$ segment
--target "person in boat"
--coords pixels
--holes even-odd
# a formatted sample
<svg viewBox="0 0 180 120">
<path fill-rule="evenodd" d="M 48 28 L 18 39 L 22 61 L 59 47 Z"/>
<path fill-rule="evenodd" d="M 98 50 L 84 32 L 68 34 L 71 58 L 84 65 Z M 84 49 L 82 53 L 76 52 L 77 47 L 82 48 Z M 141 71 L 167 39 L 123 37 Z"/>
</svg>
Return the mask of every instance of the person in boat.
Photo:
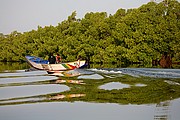
<svg viewBox="0 0 180 120">
<path fill-rule="evenodd" d="M 82 58 L 80 54 L 77 58 L 77 67 L 81 66 L 80 65 L 80 61 L 82 60 Z"/>
<path fill-rule="evenodd" d="M 54 55 L 52 54 L 54 53 L 50 53 L 49 58 L 48 57 L 49 64 L 55 64 L 56 63 L 56 59 Z"/>
<path fill-rule="evenodd" d="M 78 61 L 82 60 L 82 58 L 80 54 L 77 58 L 77 62 Z"/>
<path fill-rule="evenodd" d="M 59 62 L 60 64 L 62 60 L 60 54 L 58 52 L 56 55 L 56 61 L 57 65 Z"/>
</svg>

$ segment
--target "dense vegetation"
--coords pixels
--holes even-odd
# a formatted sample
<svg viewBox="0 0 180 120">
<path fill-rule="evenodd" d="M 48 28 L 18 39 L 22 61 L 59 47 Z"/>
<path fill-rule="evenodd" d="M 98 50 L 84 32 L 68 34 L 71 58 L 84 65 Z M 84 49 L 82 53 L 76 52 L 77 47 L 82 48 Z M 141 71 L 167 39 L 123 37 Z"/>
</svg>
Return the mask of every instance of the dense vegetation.
<svg viewBox="0 0 180 120">
<path fill-rule="evenodd" d="M 160 59 L 162 52 L 168 52 L 173 55 L 173 61 L 176 61 L 180 59 L 180 43 L 179 45 L 180 37 L 180 3 L 175 0 L 168 0 L 168 2 L 164 1 L 164 2 L 157 3 L 153 2 L 143 5 L 137 9 L 120 9 L 113 15 L 109 15 L 105 12 L 100 12 L 94 13 L 92 12 L 85 14 L 84 18 L 80 19 L 76 19 L 76 12 L 73 12 L 68 18 L 68 19 L 60 23 L 56 26 L 47 26 L 43 28 L 39 26 L 37 30 L 33 30 L 28 32 L 20 33 L 15 31 L 8 35 L 0 34 L 0 61 L 15 61 L 24 60 L 24 55 L 33 55 L 42 57 L 46 59 L 50 52 L 56 53 L 56 52 L 60 53 L 64 61 L 70 61 L 75 60 L 78 55 L 80 55 L 84 58 L 88 58 L 92 62 L 145 62 L 147 63 L 152 61 L 152 59 Z"/>
</svg>

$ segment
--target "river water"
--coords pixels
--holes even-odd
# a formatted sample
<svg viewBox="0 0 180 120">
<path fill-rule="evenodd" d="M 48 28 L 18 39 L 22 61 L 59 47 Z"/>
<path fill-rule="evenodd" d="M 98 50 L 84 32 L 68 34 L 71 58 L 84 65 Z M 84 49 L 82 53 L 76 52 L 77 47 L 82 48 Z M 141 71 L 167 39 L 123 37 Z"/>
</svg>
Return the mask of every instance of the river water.
<svg viewBox="0 0 180 120">
<path fill-rule="evenodd" d="M 100 69 L 94 68 L 84 69 L 71 71 L 80 73 L 80 76 L 70 77 L 65 77 L 48 75 L 45 71 L 33 71 L 25 72 L 26 69 L 9 71 L 2 71 L 0 74 L 0 119 L 3 120 L 50 120 L 48 119 L 57 120 L 118 120 L 116 119 L 128 120 L 179 120 L 180 116 L 179 112 L 180 110 L 180 69 L 170 69 L 148 68 L 102 68 Z M 164 90 L 167 90 L 167 94 L 163 94 Z M 136 91 L 142 91 L 142 94 Z M 145 94 L 149 91 L 148 95 Z M 165 88 L 161 87 L 165 85 Z M 154 96 L 149 98 L 148 96 Z"/>
</svg>

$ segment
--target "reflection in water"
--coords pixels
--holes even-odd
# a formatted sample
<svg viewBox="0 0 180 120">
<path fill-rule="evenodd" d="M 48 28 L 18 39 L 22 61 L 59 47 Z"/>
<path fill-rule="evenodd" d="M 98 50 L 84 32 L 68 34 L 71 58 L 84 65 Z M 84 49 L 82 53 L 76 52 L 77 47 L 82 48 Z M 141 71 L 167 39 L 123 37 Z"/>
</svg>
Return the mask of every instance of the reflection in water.
<svg viewBox="0 0 180 120">
<path fill-rule="evenodd" d="M 109 82 L 111 83 L 107 83 L 98 87 L 101 89 L 107 90 L 111 90 L 118 89 L 116 90 L 125 88 L 129 88 L 133 87 L 128 84 L 124 84 L 119 82 Z M 139 87 L 144 87 L 147 85 L 143 84 L 137 83 L 139 84 L 135 84 L 134 86 Z"/>
<path fill-rule="evenodd" d="M 163 81 L 171 85 L 180 85 L 180 83 L 178 83 L 173 81 L 167 80 L 165 80 Z"/>
<path fill-rule="evenodd" d="M 128 88 L 131 87 L 127 84 L 123 84 L 119 82 L 110 82 L 112 83 L 107 83 L 99 87 L 101 89 L 109 90 L 118 89 Z"/>
<path fill-rule="evenodd" d="M 79 84 L 85 84 L 83 80 L 57 80 L 55 81 L 56 85 L 58 83 L 66 83 Z"/>
<path fill-rule="evenodd" d="M 37 71 L 25 72 L 25 70 L 21 70 L 23 71 L 10 72 L 6 73 L 0 73 L 0 78 L 6 78 L 19 77 L 27 77 L 32 76 L 30 77 L 34 76 L 38 76 L 43 75 L 43 76 L 47 74 L 46 71 Z"/>
<path fill-rule="evenodd" d="M 77 77 L 77 79 L 95 79 L 93 80 L 97 79 L 95 80 L 104 79 L 104 77 L 98 74 L 94 74 L 90 75 L 82 75 Z"/>
<path fill-rule="evenodd" d="M 0 86 L 1 84 L 5 84 L 20 83 L 35 82 L 37 82 L 51 80 L 57 79 L 57 77 L 53 76 L 34 76 L 30 75 L 32 76 L 27 76 L 23 77 L 25 76 L 21 77 L 20 76 L 18 77 L 10 77 L 0 78 Z"/>
<path fill-rule="evenodd" d="M 0 72 L 4 71 L 3 72 L 5 71 L 6 72 L 11 72 L 15 70 L 19 70 L 26 69 L 29 67 L 25 61 L 25 63 L 15 62 L 0 62 L 0 67 L 1 65 L 0 70 Z"/>
<path fill-rule="evenodd" d="M 140 84 L 135 84 L 135 86 L 140 87 L 144 87 L 148 85 L 142 84 L 138 83 Z"/>
<path fill-rule="evenodd" d="M 4 99 L 0 100 L 0 106 L 11 105 L 16 105 L 25 104 L 36 103 L 40 102 L 39 103 L 44 101 L 48 99 L 47 98 L 46 95 L 39 95 L 37 96 L 24 97 L 20 97 L 8 99 Z"/>
<path fill-rule="evenodd" d="M 49 84 L 45 84 L 47 85 L 32 85 L 18 86 L 0 87 L 0 99 L 5 99 L 14 98 L 21 97 L 32 96 L 46 94 L 61 92 L 68 90 L 69 90 L 69 87 L 65 85 Z"/>
<path fill-rule="evenodd" d="M 55 96 L 53 96 L 49 99 L 52 100 L 57 100 L 67 98 L 73 98 L 84 97 L 86 95 L 84 94 L 71 94 L 67 95 L 59 94 Z"/>
<path fill-rule="evenodd" d="M 171 104 L 170 106 L 170 100 L 167 101 L 163 102 L 162 102 L 156 105 L 156 109 L 154 117 L 154 120 L 170 120 L 170 108 Z"/>
<path fill-rule="evenodd" d="M 139 120 L 144 120 L 149 116 L 148 120 L 152 120 L 154 117 L 154 120 L 168 120 L 172 114 L 169 110 L 170 103 L 167 101 L 171 99 L 171 103 L 173 103 L 175 99 L 180 97 L 180 82 L 178 77 L 180 74 L 180 70 L 168 70 L 168 78 L 162 79 L 167 76 L 167 70 L 163 70 L 163 73 L 159 68 L 158 72 L 162 74 L 153 74 L 158 71 L 151 69 L 137 69 L 111 69 L 101 72 L 97 70 L 92 72 L 91 71 L 85 74 L 80 75 L 87 79 L 83 80 L 81 79 L 77 79 L 81 76 L 73 77 L 73 80 L 68 80 L 68 77 L 61 78 L 49 76 L 48 75 L 38 71 L 29 72 L 9 73 L 0 73 L 0 92 L 6 91 L 6 92 L 12 88 L 16 90 L 15 97 L 10 96 L 5 98 L 0 98 L 0 113 L 1 119 L 6 119 L 9 117 L 9 113 L 13 108 L 15 113 L 13 113 L 17 118 L 18 108 L 21 108 L 28 113 L 29 116 L 36 114 L 34 107 L 41 106 L 39 109 L 44 109 L 45 105 L 53 108 L 51 111 L 48 111 L 48 115 L 52 115 L 55 111 L 53 104 L 56 104 L 57 110 L 62 109 L 61 113 L 65 116 L 72 110 L 72 105 L 77 106 L 74 111 L 74 114 L 81 113 L 77 116 L 80 116 L 82 111 L 87 115 L 90 111 L 92 114 L 92 102 L 98 107 L 94 110 L 95 114 L 98 114 L 101 103 L 102 104 L 106 107 L 101 109 L 103 110 L 107 110 L 109 114 L 106 114 L 106 117 L 111 115 L 111 118 L 103 118 L 103 120 L 113 119 L 115 115 L 119 120 L 123 116 L 125 120 L 130 116 L 127 116 L 131 110 L 131 118 L 135 117 Z M 107 83 L 120 83 L 130 86 L 126 89 L 115 89 L 109 90 L 99 89 L 100 86 L 107 85 Z M 131 73 L 139 76 L 139 77 L 134 77 L 124 74 L 126 73 Z M 82 106 L 77 103 L 81 102 L 88 107 L 82 110 Z M 164 77 L 160 79 L 152 77 L 150 76 L 154 76 L 159 75 Z M 30 107 L 33 106 L 32 114 L 27 109 L 27 107 Z M 42 89 L 42 93 L 34 94 L 40 92 L 39 89 L 43 87 L 44 86 L 47 88 Z M 140 77 L 141 75 L 145 75 L 149 75 L 149 77 Z M 32 94 L 26 93 L 25 90 L 31 91 Z M 24 95 L 18 96 L 16 95 L 21 93 L 22 91 Z M 64 84 L 69 89 L 63 89 Z M 110 110 L 106 108 L 109 105 L 112 109 Z M 71 105 L 67 110 L 67 104 Z M 179 111 L 179 106 L 177 106 L 176 110 Z M 6 112 L 7 116 L 2 117 Z M 57 86 L 57 90 L 53 90 L 56 88 L 53 86 Z M 146 110 L 147 107 L 150 110 L 147 112 Z M 95 80 L 100 77 L 103 79 Z M 156 107 L 155 116 L 154 114 L 154 110 Z M 49 91 L 49 88 L 52 88 L 52 91 Z M 69 102 L 74 102 L 71 104 L 67 103 Z M 158 103 L 161 103 L 156 106 L 154 106 Z M 114 115 L 115 111 L 117 113 L 118 114 Z M 145 116 L 143 112 L 147 113 L 146 115 Z M 134 111 L 136 111 L 136 115 L 135 116 Z M 78 71 L 82 73 L 84 71 Z M 20 112 L 20 118 L 22 115 Z M 47 119 L 46 117 L 41 119 Z M 65 120 L 68 117 L 64 117 Z M 171 120 L 177 120 L 176 118 Z M 17 90 L 21 88 L 18 92 Z M 116 109 L 113 108 L 116 106 Z M 79 111 L 76 110 L 79 108 Z M 62 89 L 62 91 L 58 91 Z M 117 109 L 120 111 L 116 111 Z M 89 110 L 88 112 L 85 110 Z M 171 79 L 176 78 L 178 79 Z M 161 102 L 166 101 L 168 102 Z"/>
<path fill-rule="evenodd" d="M 1 99 L 0 102 L 0 106 L 9 105 L 24 104 L 36 103 L 40 103 L 43 102 L 51 100 L 49 101 L 53 102 L 53 100 L 60 100 L 67 99 L 69 100 L 71 98 L 77 98 L 87 96 L 84 94 L 61 94 L 57 93 L 59 94 L 53 94 L 53 95 L 51 94 L 41 95 L 26 97 L 21 97 L 6 99 Z"/>
<path fill-rule="evenodd" d="M 117 74 L 115 75 L 119 74 L 117 75 L 122 74 L 120 75 L 125 74 L 130 75 L 134 77 L 139 77 L 144 76 L 148 77 L 161 78 L 180 78 L 180 69 L 166 69 L 150 68 L 106 68 L 102 69 L 89 69 L 95 72 L 96 72 L 104 74 L 115 74 L 113 75 Z"/>
</svg>

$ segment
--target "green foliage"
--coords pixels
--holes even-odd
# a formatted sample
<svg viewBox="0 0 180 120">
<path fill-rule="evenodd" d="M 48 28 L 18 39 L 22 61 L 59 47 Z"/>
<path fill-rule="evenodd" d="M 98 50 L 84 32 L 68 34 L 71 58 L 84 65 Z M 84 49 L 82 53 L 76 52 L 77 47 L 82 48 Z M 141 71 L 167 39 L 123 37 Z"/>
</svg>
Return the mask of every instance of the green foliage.
<svg viewBox="0 0 180 120">
<path fill-rule="evenodd" d="M 37 30 L 33 30 L 29 32 L 21 33 L 15 31 L 8 35 L 0 34 L 0 61 L 18 61 L 24 59 L 24 55 L 33 55 L 42 57 L 47 59 L 49 52 L 57 53 L 56 52 L 60 53 L 64 61 L 71 61 L 77 58 L 78 55 L 81 55 L 84 59 L 88 58 L 92 62 L 101 62 L 105 63 L 114 62 L 145 62 L 149 63 L 153 59 L 160 59 L 160 55 L 164 52 L 168 52 L 173 55 L 173 61 L 178 61 L 180 58 L 180 46 L 179 42 L 180 38 L 180 3 L 175 0 L 170 0 L 167 2 L 159 2 L 161 3 L 150 2 L 147 4 L 143 5 L 137 9 L 131 9 L 127 10 L 123 9 L 118 9 L 116 13 L 108 16 L 106 12 L 86 13 L 83 19 L 76 19 L 76 10 L 67 19 L 60 23 L 56 26 L 47 26 L 43 28 L 39 25 Z"/>
</svg>

